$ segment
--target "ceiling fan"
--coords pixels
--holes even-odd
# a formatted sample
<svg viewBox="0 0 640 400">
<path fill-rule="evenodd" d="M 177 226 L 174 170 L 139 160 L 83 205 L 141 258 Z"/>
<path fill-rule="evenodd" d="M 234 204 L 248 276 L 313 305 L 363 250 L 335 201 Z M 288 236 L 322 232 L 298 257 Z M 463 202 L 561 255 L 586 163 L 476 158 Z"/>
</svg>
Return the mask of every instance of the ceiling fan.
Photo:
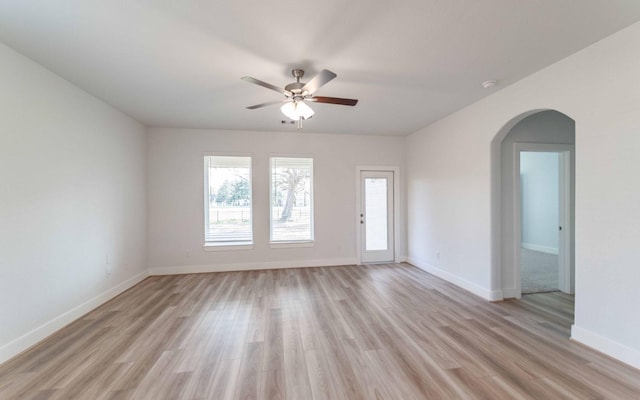
<svg viewBox="0 0 640 400">
<path fill-rule="evenodd" d="M 318 89 L 338 76 L 333 72 L 325 69 L 320 72 L 307 83 L 299 82 L 304 75 L 304 70 L 300 69 L 293 69 L 291 72 L 296 81 L 287 85 L 283 88 L 278 87 L 246 75 L 240 79 L 278 92 L 284 95 L 285 99 L 267 102 L 247 107 L 247 109 L 256 109 L 277 104 L 284 103 L 281 107 L 281 112 L 293 121 L 298 121 L 298 129 L 302 128 L 302 120 L 311 118 L 315 113 L 305 102 L 327 103 L 340 105 L 355 106 L 359 100 L 342 98 L 317 96 L 313 95 Z"/>
</svg>

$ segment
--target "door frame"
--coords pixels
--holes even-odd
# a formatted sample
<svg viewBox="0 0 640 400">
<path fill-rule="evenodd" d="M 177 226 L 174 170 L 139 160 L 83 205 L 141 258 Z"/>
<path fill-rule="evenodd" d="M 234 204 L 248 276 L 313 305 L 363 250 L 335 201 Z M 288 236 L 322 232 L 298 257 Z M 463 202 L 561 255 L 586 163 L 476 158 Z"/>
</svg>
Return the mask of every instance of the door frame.
<svg viewBox="0 0 640 400">
<path fill-rule="evenodd" d="M 575 145 L 530 143 L 515 142 L 513 155 L 514 174 L 514 231 L 515 235 L 514 248 L 514 272 L 516 298 L 521 298 L 522 294 L 521 248 L 522 244 L 522 205 L 520 169 L 520 153 L 525 152 L 538 152 L 559 153 L 559 217 L 562 228 L 559 239 L 559 288 L 562 292 L 571 293 L 572 280 L 571 273 L 572 256 L 571 251 L 572 245 L 571 240 L 573 228 L 571 221 L 571 189 L 572 185 L 571 178 L 571 166 L 575 151 Z"/>
<path fill-rule="evenodd" d="M 362 249 L 363 247 L 360 223 L 361 203 L 362 198 L 361 187 L 361 173 L 364 171 L 370 171 L 377 172 L 384 171 L 393 172 L 393 228 L 394 250 L 394 262 L 400 262 L 400 231 L 399 227 L 400 205 L 400 167 L 396 166 L 356 166 L 356 178 L 355 180 L 356 188 L 355 217 L 357 265 L 362 265 Z"/>
</svg>

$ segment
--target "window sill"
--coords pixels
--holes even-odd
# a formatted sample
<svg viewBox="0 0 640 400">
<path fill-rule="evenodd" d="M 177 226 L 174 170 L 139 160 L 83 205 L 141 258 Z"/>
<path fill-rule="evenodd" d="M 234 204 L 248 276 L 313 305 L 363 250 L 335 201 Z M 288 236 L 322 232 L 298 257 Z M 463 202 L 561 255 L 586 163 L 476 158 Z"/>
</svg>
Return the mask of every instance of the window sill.
<svg viewBox="0 0 640 400">
<path fill-rule="evenodd" d="M 314 242 L 312 241 L 306 241 L 302 242 L 271 242 L 270 244 L 270 248 L 307 248 L 314 247 Z"/>
<path fill-rule="evenodd" d="M 253 243 L 247 242 L 239 242 L 237 243 L 206 243 L 203 247 L 204 251 L 232 251 L 249 250 L 253 249 Z"/>
</svg>

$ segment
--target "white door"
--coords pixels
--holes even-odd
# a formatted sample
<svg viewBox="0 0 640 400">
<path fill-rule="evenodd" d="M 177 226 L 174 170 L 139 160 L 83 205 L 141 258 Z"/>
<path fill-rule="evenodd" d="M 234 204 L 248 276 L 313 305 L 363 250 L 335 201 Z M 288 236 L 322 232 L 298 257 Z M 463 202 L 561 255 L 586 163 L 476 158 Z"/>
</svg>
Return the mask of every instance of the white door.
<svg viewBox="0 0 640 400">
<path fill-rule="evenodd" d="M 361 171 L 360 180 L 360 186 L 361 200 L 360 209 L 361 259 L 362 263 L 381 263 L 394 261 L 394 217 L 393 213 L 394 207 L 393 203 L 394 193 L 394 171 Z"/>
</svg>

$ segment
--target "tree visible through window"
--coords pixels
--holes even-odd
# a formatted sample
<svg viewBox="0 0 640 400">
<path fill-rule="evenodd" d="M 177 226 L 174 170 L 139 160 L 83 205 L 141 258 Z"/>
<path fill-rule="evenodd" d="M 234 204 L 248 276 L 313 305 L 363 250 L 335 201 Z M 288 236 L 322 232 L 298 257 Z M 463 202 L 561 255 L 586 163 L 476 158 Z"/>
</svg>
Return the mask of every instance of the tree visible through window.
<svg viewBox="0 0 640 400">
<path fill-rule="evenodd" d="M 251 157 L 227 156 L 205 156 L 205 242 L 213 244 L 243 244 L 252 242 L 252 205 L 251 182 Z"/>
<path fill-rule="evenodd" d="M 313 199 L 312 192 L 313 158 L 271 157 L 271 242 L 313 241 Z"/>
</svg>

